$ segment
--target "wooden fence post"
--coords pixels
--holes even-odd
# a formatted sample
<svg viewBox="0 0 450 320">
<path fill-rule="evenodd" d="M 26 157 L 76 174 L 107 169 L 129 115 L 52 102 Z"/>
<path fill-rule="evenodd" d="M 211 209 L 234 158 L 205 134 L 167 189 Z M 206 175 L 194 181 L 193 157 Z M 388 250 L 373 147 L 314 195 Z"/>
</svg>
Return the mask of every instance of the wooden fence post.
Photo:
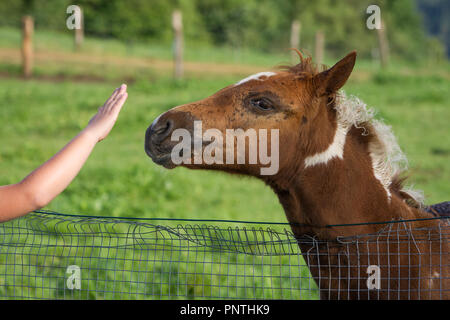
<svg viewBox="0 0 450 320">
<path fill-rule="evenodd" d="M 78 11 L 80 22 L 79 28 L 75 28 L 75 50 L 77 51 L 81 49 L 82 44 L 84 40 L 84 21 L 83 12 L 81 8 L 79 8 L 79 13 Z"/>
<path fill-rule="evenodd" d="M 293 48 L 299 49 L 300 37 L 301 24 L 298 20 L 294 20 L 291 25 L 290 47 Z M 298 56 L 296 52 L 292 50 L 291 55 L 291 61 L 294 65 L 298 60 Z"/>
<path fill-rule="evenodd" d="M 380 61 L 381 65 L 383 68 L 387 66 L 389 62 L 389 48 L 388 41 L 386 36 L 386 32 L 385 25 L 384 21 L 381 21 L 381 27 L 377 28 L 377 32 L 379 48 L 379 53 Z"/>
<path fill-rule="evenodd" d="M 315 37 L 315 62 L 319 65 L 323 63 L 324 53 L 324 44 L 325 40 L 324 37 L 324 33 L 321 31 L 317 31 Z"/>
<path fill-rule="evenodd" d="M 174 48 L 173 46 L 174 54 L 174 79 L 181 79 L 183 75 L 183 33 L 182 18 L 182 14 L 180 10 L 174 10 L 172 14 L 172 25 L 174 32 Z"/>
<path fill-rule="evenodd" d="M 23 73 L 24 77 L 28 78 L 32 75 L 33 63 L 33 47 L 32 40 L 34 25 L 32 16 L 24 16 L 22 19 L 22 59 Z"/>
</svg>

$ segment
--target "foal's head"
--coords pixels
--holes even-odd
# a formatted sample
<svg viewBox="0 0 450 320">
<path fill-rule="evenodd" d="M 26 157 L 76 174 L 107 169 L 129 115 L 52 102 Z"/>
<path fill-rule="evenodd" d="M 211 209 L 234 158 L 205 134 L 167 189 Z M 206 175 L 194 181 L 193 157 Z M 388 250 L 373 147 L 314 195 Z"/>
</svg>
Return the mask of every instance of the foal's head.
<svg viewBox="0 0 450 320">
<path fill-rule="evenodd" d="M 269 166 L 268 161 L 262 158 L 261 151 L 265 146 L 259 145 L 257 149 L 251 149 L 252 134 L 256 136 L 259 143 L 263 140 L 267 143 L 267 156 L 272 156 L 272 160 L 279 162 L 266 175 L 272 179 L 279 177 L 287 178 L 304 167 L 307 159 L 325 150 L 332 142 L 337 129 L 336 112 L 332 107 L 337 91 L 345 84 L 355 64 L 356 52 L 351 52 L 331 68 L 321 72 L 312 62 L 310 58 L 304 58 L 300 55 L 301 60 L 299 64 L 272 72 L 264 72 L 253 75 L 226 87 L 211 96 L 199 101 L 175 107 L 159 116 L 149 127 L 146 133 L 145 149 L 148 155 L 158 164 L 171 168 L 180 165 L 191 168 L 215 169 L 256 176 L 265 175 L 261 169 Z M 193 148 L 177 148 L 184 133 L 190 133 L 193 138 L 188 142 Z M 202 161 L 197 158 L 199 153 L 209 154 L 213 161 Z M 237 148 L 239 137 L 243 137 L 247 143 L 245 150 Z M 233 139 L 232 153 L 227 157 L 229 139 Z M 202 142 L 198 142 L 198 132 L 209 133 L 203 136 Z M 174 161 L 173 155 L 182 157 L 185 161 Z M 278 160 L 273 156 L 278 150 Z M 215 140 L 215 148 L 210 147 Z"/>
</svg>

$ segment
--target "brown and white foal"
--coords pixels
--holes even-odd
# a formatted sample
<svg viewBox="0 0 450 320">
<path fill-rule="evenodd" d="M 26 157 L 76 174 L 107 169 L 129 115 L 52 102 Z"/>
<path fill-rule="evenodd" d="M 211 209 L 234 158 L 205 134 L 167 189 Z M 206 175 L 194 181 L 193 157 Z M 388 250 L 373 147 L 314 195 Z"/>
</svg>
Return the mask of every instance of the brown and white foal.
<svg viewBox="0 0 450 320">
<path fill-rule="evenodd" d="M 279 155 L 277 173 L 262 176 L 260 169 L 265 166 L 260 160 L 252 164 L 235 161 L 231 163 L 219 162 L 209 163 L 194 161 L 195 153 L 182 155 L 192 160 L 178 164 L 193 169 L 211 169 L 253 176 L 261 179 L 272 188 L 279 198 L 294 233 L 299 239 L 306 235 L 322 243 L 313 253 L 310 246 L 299 241 L 301 251 L 320 290 L 322 299 L 437 299 L 450 297 L 446 289 L 450 289 L 449 274 L 448 244 L 439 232 L 442 223 L 433 219 L 406 224 L 398 223 L 389 226 L 390 236 L 354 245 L 343 244 L 335 239 L 379 232 L 385 225 L 373 223 L 396 220 L 431 218 L 430 214 L 421 209 L 421 202 L 417 193 L 403 189 L 399 174 L 405 169 L 403 165 L 405 159 L 389 127 L 374 119 L 372 110 L 355 97 L 348 98 L 340 90 L 350 76 L 357 55 L 353 51 L 328 70 L 321 71 L 307 58 L 300 56 L 301 62 L 294 66 L 257 74 L 233 84 L 202 100 L 176 107 L 162 114 L 151 124 L 146 133 L 145 150 L 154 162 L 169 168 L 175 167 L 172 152 L 178 142 L 171 138 L 176 129 L 184 129 L 193 134 L 195 121 L 201 121 L 202 130 L 212 129 L 226 137 L 229 129 L 256 130 L 265 129 L 278 134 L 277 148 Z M 366 267 L 370 265 L 378 265 L 380 272 L 380 288 L 368 290 Z M 214 156 L 224 159 L 225 155 L 216 152 L 228 152 L 224 147 L 216 149 Z M 357 224 L 351 228 L 325 225 Z M 274 150 L 274 139 L 268 139 L 269 150 Z M 250 151 L 246 149 L 245 158 L 250 159 Z M 207 148 L 209 144 L 202 141 L 201 148 Z M 364 222 L 372 223 L 365 225 L 358 224 Z M 240 152 L 233 152 L 235 158 Z"/>
</svg>

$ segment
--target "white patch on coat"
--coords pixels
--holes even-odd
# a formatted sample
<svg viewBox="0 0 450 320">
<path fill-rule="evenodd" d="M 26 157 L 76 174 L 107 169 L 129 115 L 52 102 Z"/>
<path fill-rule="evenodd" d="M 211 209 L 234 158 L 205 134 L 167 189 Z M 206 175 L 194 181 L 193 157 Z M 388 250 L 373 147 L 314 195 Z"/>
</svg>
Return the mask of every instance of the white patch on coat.
<svg viewBox="0 0 450 320">
<path fill-rule="evenodd" d="M 308 157 L 305 160 L 305 168 L 306 168 L 320 164 L 325 164 L 332 159 L 337 157 L 338 158 L 343 159 L 343 152 L 347 133 L 349 128 L 347 126 L 343 126 L 342 123 L 338 123 L 337 127 L 333 141 L 328 148 L 324 151 Z"/>
<path fill-rule="evenodd" d="M 337 157 L 342 160 L 346 134 L 352 126 L 363 129 L 363 134 L 368 134 L 369 130 L 373 130 L 376 137 L 369 145 L 369 153 L 372 161 L 372 165 L 375 178 L 379 181 L 385 190 L 389 199 L 391 198 L 390 186 L 394 177 L 407 169 L 407 159 L 399 146 L 390 126 L 388 126 L 381 121 L 374 119 L 375 113 L 373 109 L 367 108 L 366 104 L 356 97 L 352 96 L 348 98 L 342 90 L 336 96 L 335 108 L 337 113 L 337 129 L 333 141 L 325 151 L 315 155 L 305 158 L 305 167 L 316 165 L 321 163 L 325 164 L 330 160 Z M 410 195 L 419 205 L 423 205 L 424 198 L 422 192 L 406 188 L 402 190 Z"/>
<path fill-rule="evenodd" d="M 337 127 L 333 141 L 327 149 L 320 153 L 310 156 L 305 159 L 305 168 L 320 164 L 325 164 L 332 159 L 337 157 L 338 158 L 343 159 L 344 146 L 347 134 L 350 128 L 354 125 L 356 126 L 360 123 L 370 120 L 373 116 L 373 112 L 369 110 L 360 110 L 354 107 L 354 103 L 346 100 L 344 104 L 342 97 L 345 95 L 343 94 L 336 97 Z"/>
<path fill-rule="evenodd" d="M 264 77 L 268 78 L 276 74 L 275 72 L 261 72 L 256 74 L 255 74 L 241 80 L 234 85 L 237 86 L 249 81 L 254 80 L 258 80 L 260 81 L 263 80 L 259 78 Z"/>
</svg>

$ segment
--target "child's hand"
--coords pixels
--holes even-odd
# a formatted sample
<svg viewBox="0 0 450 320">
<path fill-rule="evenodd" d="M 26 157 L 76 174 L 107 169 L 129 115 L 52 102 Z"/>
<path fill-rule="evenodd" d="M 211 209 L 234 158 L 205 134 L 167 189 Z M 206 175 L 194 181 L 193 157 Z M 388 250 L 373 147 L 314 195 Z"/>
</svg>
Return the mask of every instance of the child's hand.
<svg viewBox="0 0 450 320">
<path fill-rule="evenodd" d="M 97 114 L 92 118 L 86 128 L 50 159 L 32 172 L 24 179 L 20 183 L 4 186 L 0 186 L 0 222 L 5 221 L 19 217 L 29 212 L 45 206 L 66 188 L 79 172 L 95 146 L 97 142 L 105 138 L 110 132 L 127 97 L 126 89 L 126 85 L 122 85 L 121 87 L 116 89 L 111 96 L 99 110 Z"/>
<path fill-rule="evenodd" d="M 96 115 L 90 120 L 88 125 L 85 130 L 94 135 L 98 142 L 102 140 L 109 134 L 117 119 L 119 113 L 123 105 L 126 100 L 128 95 L 126 91 L 127 87 L 124 83 L 118 88 L 116 89 L 102 107 L 100 107 Z"/>
</svg>

